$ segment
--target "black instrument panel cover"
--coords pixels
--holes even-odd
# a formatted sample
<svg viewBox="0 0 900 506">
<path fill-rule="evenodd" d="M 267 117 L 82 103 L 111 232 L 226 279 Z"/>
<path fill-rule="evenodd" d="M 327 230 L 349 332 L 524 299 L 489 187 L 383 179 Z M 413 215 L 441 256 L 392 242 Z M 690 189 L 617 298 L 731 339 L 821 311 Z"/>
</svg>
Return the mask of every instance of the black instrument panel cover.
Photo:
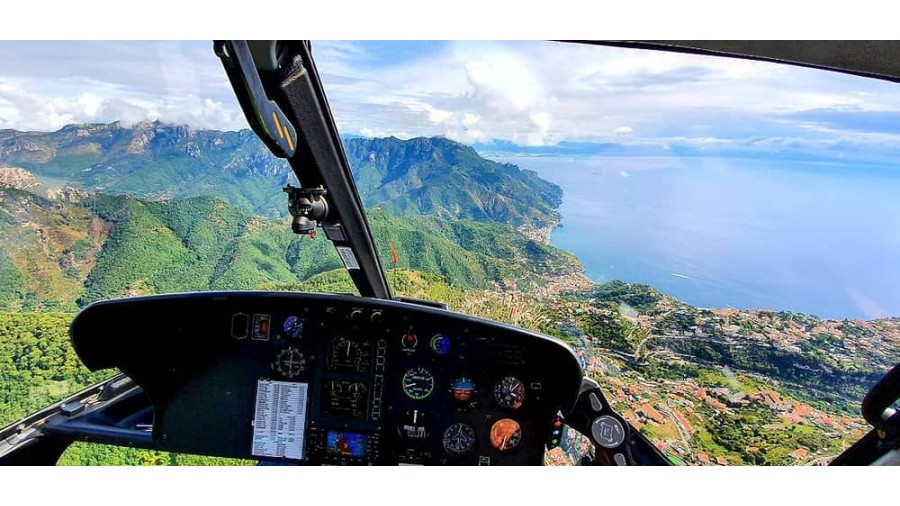
<svg viewBox="0 0 900 506">
<path fill-rule="evenodd" d="M 256 380 L 272 376 L 271 365 L 274 352 L 290 343 L 287 337 L 279 335 L 281 322 L 274 317 L 269 323 L 270 341 L 255 341 L 250 337 L 234 339 L 231 326 L 233 314 L 304 315 L 313 328 L 298 346 L 310 359 L 318 357 L 319 366 L 313 365 L 296 381 L 310 382 L 311 391 L 319 391 L 325 356 L 323 340 L 331 338 L 332 327 L 340 333 L 352 328 L 371 335 L 396 335 L 406 327 L 442 328 L 458 334 L 487 337 L 499 344 L 512 343 L 525 349 L 531 368 L 540 368 L 547 401 L 566 414 L 575 404 L 584 374 L 573 350 L 560 341 L 533 332 L 437 308 L 393 301 L 344 295 L 283 292 L 205 292 L 128 298 L 94 303 L 83 310 L 71 324 L 70 335 L 76 354 L 91 371 L 115 367 L 135 381 L 149 398 L 154 408 L 153 438 L 156 449 L 242 458 L 249 458 Z M 347 315 L 361 309 L 366 316 L 380 311 L 379 322 L 351 323 Z M 480 357 L 476 362 L 481 366 L 491 363 Z"/>
</svg>

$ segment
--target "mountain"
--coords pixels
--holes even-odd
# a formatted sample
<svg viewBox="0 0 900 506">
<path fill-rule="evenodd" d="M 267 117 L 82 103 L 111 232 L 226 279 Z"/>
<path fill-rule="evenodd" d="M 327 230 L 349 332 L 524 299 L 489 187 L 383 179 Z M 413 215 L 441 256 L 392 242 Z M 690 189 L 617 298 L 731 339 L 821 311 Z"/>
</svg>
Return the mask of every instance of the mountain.
<svg viewBox="0 0 900 506">
<path fill-rule="evenodd" d="M 557 277 L 582 271 L 581 264 L 574 255 L 517 233 L 509 224 L 487 223 L 470 220 L 443 219 L 430 216 L 395 216 L 385 211 L 375 210 L 369 213 L 376 245 L 382 256 L 382 264 L 389 268 L 408 268 L 441 275 L 459 287 L 481 288 L 486 287 L 521 288 L 540 286 Z M 391 244 L 398 253 L 398 263 L 393 263 L 389 253 Z"/>
<path fill-rule="evenodd" d="M 43 309 L 72 310 L 80 305 L 107 298 L 134 294 L 227 289 L 253 289 L 266 286 L 295 285 L 318 273 L 342 267 L 341 261 L 328 241 L 294 235 L 285 219 L 266 218 L 208 196 L 171 201 L 146 201 L 127 196 L 96 195 L 71 189 L 51 192 L 49 197 L 14 188 L 0 188 L 0 309 L 26 310 Z M 468 288 L 543 286 L 555 276 L 581 272 L 581 266 L 573 255 L 522 236 L 509 225 L 461 220 L 443 220 L 421 216 L 395 217 L 383 211 L 374 211 L 369 219 L 385 268 L 411 268 L 440 275 L 452 284 Z M 397 263 L 392 262 L 391 245 L 397 253 Z"/>
<path fill-rule="evenodd" d="M 208 130 L 193 130 L 187 127 L 145 122 L 128 129 L 117 123 L 105 124 L 69 125 L 55 132 L 22 132 L 11 130 L 0 130 L 0 165 L 28 169 L 49 186 L 71 186 L 91 192 L 110 194 L 127 194 L 150 200 L 181 198 L 202 195 L 215 195 L 239 206 L 264 214 L 277 215 L 285 209 L 285 202 L 279 188 L 288 182 L 291 173 L 285 161 L 273 157 L 251 131 L 227 132 Z"/>
<path fill-rule="evenodd" d="M 361 196 L 369 207 L 380 207 L 397 214 L 423 214 L 453 218 L 468 218 L 476 220 L 509 223 L 518 226 L 541 228 L 555 225 L 560 220 L 556 208 L 561 204 L 562 192 L 559 187 L 539 178 L 535 172 L 519 169 L 516 165 L 499 163 L 481 158 L 473 148 L 444 138 L 416 138 L 404 141 L 394 138 L 372 139 L 351 139 L 345 142 L 345 147 Z"/>
<path fill-rule="evenodd" d="M 286 162 L 271 155 L 251 131 L 225 132 L 146 122 L 127 128 L 117 123 L 105 124 L 69 125 L 55 132 L 23 132 L 0 129 L 0 166 L 28 169 L 46 186 L 70 186 L 95 193 L 126 194 L 148 200 L 177 199 L 198 196 L 215 196 L 261 215 L 284 216 L 287 202 L 279 189 L 295 177 Z M 412 140 L 345 138 L 344 145 L 364 203 L 369 208 L 379 207 L 397 214 L 434 214 L 442 217 L 508 223 L 527 231 L 550 228 L 560 220 L 555 209 L 561 204 L 561 188 L 513 165 L 493 162 L 480 157 L 472 148 L 443 138 L 417 138 Z"/>
</svg>

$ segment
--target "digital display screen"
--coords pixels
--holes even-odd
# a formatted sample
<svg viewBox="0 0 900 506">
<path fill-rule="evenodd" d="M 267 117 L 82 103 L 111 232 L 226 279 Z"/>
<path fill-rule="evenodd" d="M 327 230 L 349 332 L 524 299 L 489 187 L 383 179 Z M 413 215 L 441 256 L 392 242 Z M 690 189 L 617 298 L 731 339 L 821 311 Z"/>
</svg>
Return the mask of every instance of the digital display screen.
<svg viewBox="0 0 900 506">
<path fill-rule="evenodd" d="M 322 401 L 322 413 L 327 416 L 361 419 L 366 419 L 368 402 L 368 385 L 362 382 L 340 381 L 330 381 L 324 385 Z"/>
<path fill-rule="evenodd" d="M 365 434 L 334 431 L 329 431 L 326 436 L 326 448 L 328 453 L 362 458 L 366 457 L 367 437 Z"/>
</svg>

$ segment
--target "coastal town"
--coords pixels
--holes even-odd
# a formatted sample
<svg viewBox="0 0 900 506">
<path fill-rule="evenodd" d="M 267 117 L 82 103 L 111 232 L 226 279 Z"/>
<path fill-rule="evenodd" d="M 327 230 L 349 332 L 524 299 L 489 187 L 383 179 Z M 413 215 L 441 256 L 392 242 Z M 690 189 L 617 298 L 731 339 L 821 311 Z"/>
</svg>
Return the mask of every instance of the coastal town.
<svg viewBox="0 0 900 506">
<path fill-rule="evenodd" d="M 575 349 L 588 375 L 598 381 L 614 408 L 647 437 L 675 463 L 685 465 L 825 465 L 871 429 L 859 414 L 859 405 L 868 387 L 890 368 L 900 352 L 900 319 L 834 320 L 784 311 L 695 308 L 646 286 L 615 282 L 602 285 L 584 284 L 571 275 L 535 292 L 472 292 L 454 309 L 502 320 L 563 338 Z M 562 447 L 547 453 L 548 465 L 575 465 L 589 449 L 589 441 L 570 430 Z"/>
</svg>

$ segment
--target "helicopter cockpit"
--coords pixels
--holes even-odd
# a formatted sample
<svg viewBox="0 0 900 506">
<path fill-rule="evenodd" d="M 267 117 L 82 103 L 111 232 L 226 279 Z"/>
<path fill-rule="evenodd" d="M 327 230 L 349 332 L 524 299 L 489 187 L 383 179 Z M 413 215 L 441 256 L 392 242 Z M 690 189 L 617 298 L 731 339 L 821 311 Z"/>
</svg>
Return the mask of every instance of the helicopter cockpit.
<svg viewBox="0 0 900 506">
<path fill-rule="evenodd" d="M 95 429 L 95 436 L 111 443 L 143 442 L 167 450 L 248 459 L 296 461 L 308 464 L 541 464 L 545 445 L 559 445 L 564 413 L 571 409 L 581 381 L 581 368 L 571 351 L 548 338 L 414 304 L 327 295 L 242 293 L 213 293 L 98 304 L 82 313 L 73 325 L 73 342 L 89 368 L 117 367 L 142 388 L 144 394 L 153 401 L 153 417 L 129 416 L 117 419 L 114 409 L 87 410 L 52 429 L 60 435 Z M 129 340 L 120 340 L 121 332 L 106 330 L 131 328 Z M 557 365 L 551 371 L 538 365 L 548 360 Z"/>
<path fill-rule="evenodd" d="M 530 331 L 449 311 L 443 304 L 391 296 L 308 42 L 216 41 L 214 46 L 252 129 L 275 155 L 288 160 L 302 187 L 287 186 L 293 232 L 312 236 L 319 230 L 335 246 L 360 295 L 250 291 L 193 293 L 135 297 L 94 303 L 82 310 L 70 327 L 71 342 L 81 361 L 91 370 L 116 369 L 122 373 L 0 430 L 0 464 L 52 464 L 73 441 L 301 465 L 541 465 L 546 451 L 561 445 L 566 429 L 586 435 L 594 449 L 581 463 L 612 465 L 672 465 L 671 461 L 612 406 L 596 383 L 586 377 L 577 355 L 563 342 Z M 898 415 L 889 408 L 897 396 L 900 368 L 895 367 L 864 401 L 863 414 L 877 428 L 837 459 L 834 464 L 867 464 L 889 458 L 900 440 Z"/>
</svg>

